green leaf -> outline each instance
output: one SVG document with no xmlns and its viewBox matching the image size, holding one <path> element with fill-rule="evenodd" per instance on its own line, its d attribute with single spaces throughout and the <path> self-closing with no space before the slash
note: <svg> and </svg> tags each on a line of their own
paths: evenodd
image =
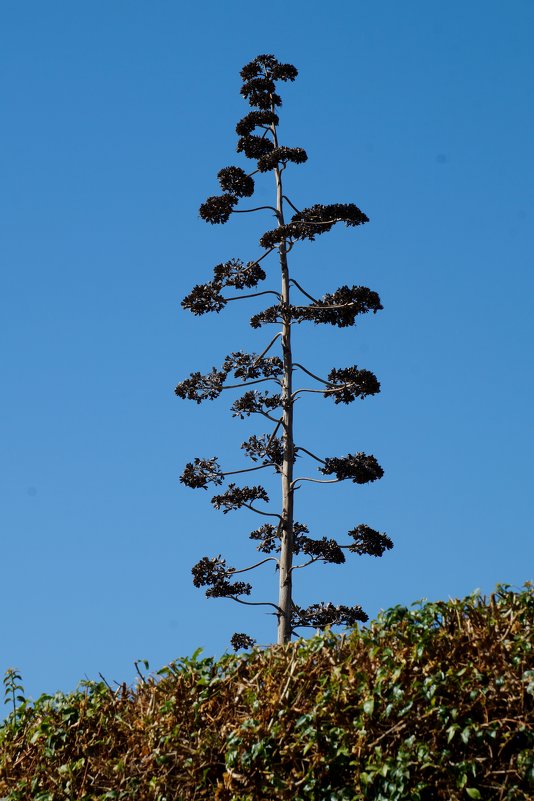
<svg viewBox="0 0 534 801">
<path fill-rule="evenodd" d="M 363 704 L 363 709 L 366 714 L 371 715 L 373 714 L 374 708 L 374 699 L 373 698 L 366 700 Z"/>
<path fill-rule="evenodd" d="M 475 799 L 481 799 L 482 797 L 478 789 L 469 787 L 466 787 L 466 791 L 469 797 Z"/>
<path fill-rule="evenodd" d="M 454 736 L 456 732 L 459 728 L 458 724 L 452 724 L 447 730 L 447 742 L 450 743 Z"/>
</svg>

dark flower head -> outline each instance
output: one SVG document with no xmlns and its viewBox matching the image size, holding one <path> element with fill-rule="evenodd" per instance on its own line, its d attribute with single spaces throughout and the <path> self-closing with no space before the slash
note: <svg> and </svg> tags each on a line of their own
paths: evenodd
<svg viewBox="0 0 534 801">
<path fill-rule="evenodd" d="M 249 458 L 255 462 L 260 461 L 266 465 L 274 465 L 279 468 L 282 465 L 284 456 L 284 442 L 282 438 L 275 437 L 271 439 L 266 433 L 259 436 L 255 435 L 251 435 L 246 441 L 242 443 L 241 447 Z"/>
<path fill-rule="evenodd" d="M 272 54 L 260 54 L 242 68 L 240 73 L 243 80 L 248 81 L 261 75 L 268 75 L 277 80 L 288 81 L 286 80 L 294 81 L 298 74 L 297 68 L 290 64 L 281 64 Z"/>
<path fill-rule="evenodd" d="M 236 133 L 240 136 L 245 137 L 253 133 L 256 127 L 261 126 L 279 125 L 279 118 L 275 113 L 269 110 L 259 110 L 257 111 L 251 111 L 236 124 Z"/>
<path fill-rule="evenodd" d="M 337 222 L 344 222 L 350 228 L 368 222 L 369 218 L 354 204 L 335 204 L 325 205 L 317 204 L 294 214 L 290 222 L 273 230 L 267 232 L 260 238 L 260 245 L 267 248 L 272 247 L 286 239 L 294 241 L 307 239 L 313 241 L 316 236 L 328 232 Z"/>
<path fill-rule="evenodd" d="M 240 595 L 249 595 L 252 588 L 250 584 L 243 582 L 230 583 L 229 579 L 235 572 L 235 568 L 226 566 L 226 560 L 219 556 L 214 558 L 204 557 L 192 568 L 193 584 L 197 587 L 207 586 L 210 588 L 206 592 L 206 597 L 234 597 Z"/>
<path fill-rule="evenodd" d="M 281 402 L 281 398 L 280 394 L 272 394 L 266 391 L 262 392 L 255 390 L 249 390 L 239 398 L 235 400 L 231 407 L 233 415 L 243 419 L 254 413 L 262 413 L 279 407 Z"/>
<path fill-rule="evenodd" d="M 339 288 L 333 293 L 327 293 L 319 300 L 307 306 L 295 308 L 293 312 L 293 319 L 300 321 L 307 320 L 319 324 L 323 323 L 337 326 L 341 328 L 354 325 L 357 316 L 371 311 L 375 313 L 383 308 L 378 294 L 367 287 L 357 286 L 349 287 L 345 285 Z"/>
<path fill-rule="evenodd" d="M 253 287 L 266 278 L 266 274 L 262 267 L 256 262 L 250 261 L 245 265 L 240 259 L 232 259 L 227 262 L 215 266 L 214 271 L 214 283 L 221 287 L 226 286 L 230 286 L 238 289 L 249 288 Z"/>
<path fill-rule="evenodd" d="M 230 597 L 235 597 L 241 595 L 250 595 L 252 589 L 252 585 L 246 582 L 240 581 L 232 583 L 226 580 L 222 580 L 212 585 L 205 593 L 207 598 Z"/>
<path fill-rule="evenodd" d="M 209 312 L 220 312 L 222 308 L 226 305 L 226 301 L 217 288 L 211 283 L 195 286 L 191 292 L 182 300 L 181 304 L 184 309 L 188 309 L 195 315 L 202 315 Z"/>
<path fill-rule="evenodd" d="M 250 106 L 256 107 L 262 110 L 271 110 L 272 106 L 281 106 L 282 102 L 280 97 L 275 91 L 275 83 L 271 78 L 260 76 L 245 81 L 240 91 L 244 98 L 248 100 Z"/>
<path fill-rule="evenodd" d="M 260 485 L 252 486 L 239 487 L 233 483 L 230 483 L 227 490 L 220 495 L 212 497 L 211 502 L 215 509 L 222 509 L 225 514 L 230 511 L 237 509 L 256 500 L 262 500 L 269 503 L 269 498 L 264 488 Z"/>
<path fill-rule="evenodd" d="M 300 164 L 306 162 L 308 157 L 306 151 L 301 148 L 291 148 L 282 146 L 275 148 L 258 159 L 258 169 L 261 173 L 276 168 L 280 163 L 285 165 L 289 162 Z"/>
<path fill-rule="evenodd" d="M 336 404 L 343 403 L 347 404 L 353 401 L 358 397 L 362 399 L 370 395 L 374 395 L 380 392 L 380 385 L 375 375 L 368 370 L 360 369 L 355 365 L 351 367 L 331 370 L 328 376 L 329 388 L 324 392 L 324 397 L 331 397 Z"/>
<path fill-rule="evenodd" d="M 381 557 L 385 550 L 389 550 L 393 547 L 393 543 L 389 536 L 383 533 L 377 531 L 364 524 L 361 524 L 347 533 L 353 539 L 354 543 L 347 550 L 361 555 L 365 554 L 377 557 Z"/>
<path fill-rule="evenodd" d="M 244 170 L 239 167 L 230 166 L 220 170 L 217 176 L 222 190 L 237 197 L 249 197 L 253 195 L 254 189 L 254 181 L 252 177 L 246 174 Z"/>
<path fill-rule="evenodd" d="M 257 550 L 264 553 L 269 553 L 280 550 L 279 529 L 272 524 L 266 523 L 257 529 L 251 532 L 249 536 L 251 540 L 259 541 L 260 544 L 257 546 Z"/>
<path fill-rule="evenodd" d="M 321 629 L 334 625 L 354 626 L 358 621 L 366 622 L 369 618 L 358 604 L 352 607 L 343 605 L 335 606 L 331 603 L 322 603 L 313 604 L 305 609 L 295 606 L 292 617 L 292 624 L 293 628 L 304 627 L 311 627 Z"/>
<path fill-rule="evenodd" d="M 227 222 L 232 212 L 233 208 L 238 202 L 237 197 L 232 194 L 224 194 L 220 196 L 211 196 L 200 206 L 199 213 L 202 219 L 212 224 L 223 224 Z"/>
<path fill-rule="evenodd" d="M 294 539 L 294 553 L 297 554 L 301 552 L 316 559 L 321 560 L 327 563 L 338 564 L 343 564 L 345 561 L 345 557 L 339 545 L 335 540 L 324 537 L 320 540 L 316 540 L 302 534 L 295 534 Z"/>
<path fill-rule="evenodd" d="M 175 390 L 175 394 L 182 399 L 195 400 L 198 404 L 205 400 L 212 400 L 218 397 L 222 391 L 223 385 L 227 375 L 224 371 L 219 371 L 214 368 L 209 373 L 204 375 L 197 371 L 193 373 L 186 379 L 178 384 Z"/>
<path fill-rule="evenodd" d="M 263 324 L 277 323 L 281 321 L 284 313 L 287 319 L 291 319 L 291 313 L 292 307 L 284 307 L 283 310 L 281 303 L 267 308 L 251 317 L 250 322 L 251 327 L 255 329 L 260 328 Z"/>
<path fill-rule="evenodd" d="M 360 452 L 354 455 L 350 454 L 344 457 L 335 457 L 325 458 L 324 467 L 318 469 L 323 475 L 335 475 L 339 481 L 349 479 L 354 483 L 361 484 L 369 483 L 381 478 L 384 472 L 374 456 Z"/>
<path fill-rule="evenodd" d="M 256 640 L 245 633 L 234 633 L 230 639 L 230 643 L 235 651 L 242 649 L 248 649 L 254 647 L 256 644 Z"/>
<path fill-rule="evenodd" d="M 220 486 L 223 483 L 224 477 L 217 460 L 217 458 L 203 459 L 196 457 L 193 463 L 188 463 L 185 468 L 180 478 L 180 482 L 191 488 L 202 488 L 207 489 L 209 483 L 213 483 Z"/>
<path fill-rule="evenodd" d="M 243 380 L 253 380 L 261 377 L 276 378 L 282 375 L 283 371 L 283 363 L 279 356 L 264 357 L 260 358 L 254 353 L 248 353 L 241 351 L 230 353 L 226 358 L 223 364 L 223 370 L 227 373 L 233 372 L 235 378 L 240 378 Z"/>
<path fill-rule="evenodd" d="M 261 137 L 256 135 L 249 135 L 247 136 L 242 136 L 238 141 L 236 148 L 237 152 L 243 152 L 247 158 L 254 159 L 258 159 L 273 150 L 274 146 L 271 140 L 265 137 Z"/>
</svg>

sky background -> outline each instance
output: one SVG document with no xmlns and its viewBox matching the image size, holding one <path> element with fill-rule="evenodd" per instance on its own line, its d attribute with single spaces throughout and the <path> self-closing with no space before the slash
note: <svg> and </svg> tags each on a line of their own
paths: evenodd
<svg viewBox="0 0 534 801">
<path fill-rule="evenodd" d="M 22 672 L 28 695 L 73 689 L 83 677 L 133 681 L 135 659 L 145 658 L 154 670 L 202 645 L 206 654 L 221 655 L 234 631 L 247 631 L 264 644 L 273 641 L 275 620 L 262 609 L 247 610 L 227 600 L 210 601 L 191 584 L 191 566 L 203 555 L 221 553 L 237 566 L 251 563 L 257 554 L 246 534 L 259 523 L 247 510 L 224 516 L 210 507 L 209 494 L 184 488 L 177 479 L 191 457 L 219 455 L 227 470 L 243 465 L 239 444 L 259 426 L 231 419 L 228 396 L 201 406 L 175 398 L 173 387 L 193 370 L 207 371 L 232 350 L 261 350 L 274 329 L 251 330 L 247 319 L 262 303 L 234 304 L 219 315 L 194 318 L 179 307 L 192 285 L 210 279 L 213 265 L 233 257 L 256 259 L 260 233 L 274 225 L 268 214 L 237 216 L 225 226 L 208 226 L 197 217 L 200 202 L 219 191 L 215 175 L 222 166 L 251 164 L 235 152 L 235 122 L 250 109 L 239 95 L 239 69 L 259 53 L 270 53 L 299 67 L 298 81 L 282 88 L 281 142 L 307 149 L 309 162 L 286 170 L 286 191 L 297 205 L 354 201 L 372 220 L 362 228 L 338 230 L 294 250 L 293 273 L 312 293 L 321 294 L 344 284 L 363 284 L 379 292 L 385 310 L 346 330 L 301 325 L 295 333 L 295 355 L 316 373 L 355 363 L 378 374 L 382 395 L 341 408 L 315 395 L 298 404 L 297 439 L 325 456 L 361 451 L 374 454 L 385 469 L 384 479 L 367 486 L 306 487 L 297 494 L 297 519 L 309 524 L 312 535 L 338 537 L 361 521 L 390 534 L 396 547 L 381 559 L 352 556 L 345 566 L 315 566 L 297 576 L 295 600 L 302 605 L 321 600 L 361 604 L 371 617 L 391 605 L 492 591 L 498 581 L 519 587 L 532 576 L 533 540 L 532 508 L 533 176 L 534 5 L 530 1 L 374 2 L 269 2 L 87 2 L 3 0 L 0 4 L 1 443 L 0 522 L 2 534 L 0 672 L 13 665 Z M 276 576 L 269 565 L 256 572 L 257 600 L 277 600 Z M 273 178 L 270 174 L 257 181 L 255 200 L 273 202 Z M 270 261 L 268 286 L 279 286 L 275 260 Z M 268 479 L 276 502 L 280 490 Z"/>
</svg>

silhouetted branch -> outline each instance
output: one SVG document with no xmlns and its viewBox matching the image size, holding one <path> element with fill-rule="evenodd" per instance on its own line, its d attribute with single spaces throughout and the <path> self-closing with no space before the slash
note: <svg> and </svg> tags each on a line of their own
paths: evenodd
<svg viewBox="0 0 534 801">
<path fill-rule="evenodd" d="M 325 460 L 317 456 L 302 446 L 298 445 L 300 446 L 295 446 L 295 449 L 298 453 L 298 451 L 302 451 L 306 453 L 314 459 L 319 462 L 323 464 L 325 464 Z"/>
<path fill-rule="evenodd" d="M 258 509 L 249 504 L 245 503 L 243 505 L 244 508 L 247 508 L 254 512 L 263 516 L 274 517 L 281 520 L 282 519 L 281 515 L 280 515 L 276 513 L 268 513 L 264 511 Z"/>
<path fill-rule="evenodd" d="M 298 288 L 301 293 L 307 297 L 314 303 L 318 303 L 317 299 L 315 298 L 302 288 L 302 287 L 294 278 L 290 278 L 290 283 Z"/>
<path fill-rule="evenodd" d="M 299 209 L 296 208 L 296 207 L 286 195 L 281 196 L 283 197 L 295 212 L 299 213 Z"/>
<path fill-rule="evenodd" d="M 224 302 L 229 302 L 237 300 L 247 299 L 257 297 L 264 295 L 275 295 L 280 301 L 280 294 L 273 290 L 266 290 L 256 293 L 251 293 L 239 296 L 229 297 L 224 297 Z"/>
<path fill-rule="evenodd" d="M 282 332 L 278 332 L 272 339 L 268 345 L 264 350 L 257 358 L 255 361 L 255 363 L 259 362 L 268 352 L 270 349 L 274 344 L 278 338 L 282 336 Z M 278 297 L 280 298 L 280 296 L 277 292 Z"/>
<path fill-rule="evenodd" d="M 252 606 L 269 606 L 273 608 L 277 611 L 277 614 L 281 614 L 280 607 L 273 603 L 269 602 L 257 602 L 245 601 L 237 597 L 233 596 L 224 596 L 231 600 L 233 600 L 240 604 Z"/>
<path fill-rule="evenodd" d="M 300 477 L 293 480 L 292 485 L 293 486 L 300 482 L 305 481 L 320 484 L 329 484 L 338 483 L 344 479 L 321 480 L 308 477 Z"/>
<path fill-rule="evenodd" d="M 294 361 L 293 366 L 293 367 L 297 367 L 319 382 L 324 384 L 329 386 L 329 382 L 323 379 L 316 375 L 299 363 L 295 362 Z"/>
<path fill-rule="evenodd" d="M 239 569 L 234 569 L 231 574 L 234 575 L 252 570 L 268 562 L 273 561 L 277 564 L 279 564 L 279 560 L 275 557 L 268 557 L 260 561 L 255 564 L 245 568 Z"/>
<path fill-rule="evenodd" d="M 249 213 L 258 211 L 263 210 L 271 210 L 277 213 L 276 207 L 268 206 L 260 206 L 255 208 L 247 209 L 232 209 L 232 213 L 236 214 L 243 213 Z"/>
<path fill-rule="evenodd" d="M 307 562 L 296 565 L 293 565 L 291 569 L 293 571 L 292 572 L 299 569 L 304 568 L 318 561 L 320 561 L 320 557 L 314 557 L 307 561 Z"/>
<path fill-rule="evenodd" d="M 280 381 L 273 377 L 268 377 L 264 378 L 256 379 L 255 380 L 244 382 L 240 384 L 228 385 L 223 386 L 221 390 L 241 388 L 268 381 L 274 381 L 280 385 Z"/>
<path fill-rule="evenodd" d="M 253 467 L 232 471 L 227 471 L 220 474 L 225 477 L 227 476 L 241 474 L 258 470 L 273 466 L 275 466 L 273 462 L 268 463 Z"/>
</svg>

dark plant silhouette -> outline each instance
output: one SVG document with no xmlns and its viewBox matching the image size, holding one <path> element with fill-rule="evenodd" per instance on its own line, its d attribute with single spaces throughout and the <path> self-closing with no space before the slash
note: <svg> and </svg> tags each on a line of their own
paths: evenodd
<svg viewBox="0 0 534 801">
<path fill-rule="evenodd" d="M 334 539 L 312 539 L 306 526 L 294 520 L 294 494 L 302 482 L 331 483 L 349 480 L 359 485 L 380 479 L 384 473 L 374 456 L 360 452 L 321 458 L 294 440 L 294 402 L 303 393 L 319 393 L 339 404 L 377 394 L 381 386 L 373 373 L 356 365 L 333 368 L 325 379 L 295 360 L 291 340 L 292 326 L 305 321 L 342 327 L 355 326 L 357 316 L 382 309 L 378 294 L 364 286 L 343 286 L 316 299 L 289 273 L 288 255 L 301 240 L 311 240 L 331 230 L 338 222 L 352 228 L 368 222 L 367 216 L 353 203 L 316 204 L 300 210 L 284 193 L 282 178 L 288 165 L 307 162 L 307 154 L 303 148 L 280 146 L 278 136 L 280 96 L 276 93 L 276 82 L 294 81 L 298 73 L 294 66 L 280 63 L 273 55 L 259 55 L 242 69 L 242 94 L 253 110 L 237 123 L 237 152 L 256 162 L 251 173 L 237 166 L 226 167 L 217 174 L 222 194 L 209 197 L 200 207 L 200 217 L 210 224 L 224 224 L 236 213 L 271 211 L 277 226 L 263 233 L 259 241 L 261 254 L 248 263 L 235 258 L 214 267 L 212 280 L 194 287 L 181 303 L 195 315 L 221 311 L 232 301 L 270 294 L 276 302 L 250 318 L 254 329 L 273 323 L 278 329 L 261 353 L 232 352 L 219 367 L 207 373 L 194 372 L 176 387 L 176 395 L 199 403 L 217 398 L 223 391 L 244 388 L 245 392 L 232 402 L 231 412 L 241 419 L 257 414 L 271 423 L 270 432 L 252 436 L 241 446 L 253 467 L 224 471 L 216 458 L 196 458 L 186 466 L 180 480 L 189 487 L 207 489 L 209 484 L 227 487 L 211 499 L 212 505 L 226 513 L 243 507 L 271 520 L 249 534 L 259 552 L 268 556 L 242 570 L 229 566 L 222 557 L 204 557 L 193 567 L 193 580 L 196 587 L 207 587 L 206 596 L 231 598 L 239 603 L 274 607 L 278 623 L 278 643 L 287 643 L 296 629 L 303 627 L 324 628 L 331 625 L 350 625 L 368 618 L 359 605 L 350 607 L 321 602 L 302 609 L 293 602 L 292 583 L 294 571 L 317 562 L 344 564 L 344 551 L 380 556 L 393 545 L 389 537 L 362 523 L 347 533 L 353 542 L 339 545 Z M 248 601 L 253 586 L 234 577 L 267 563 L 275 562 L 279 581 L 279 603 Z M 262 506 L 271 502 L 262 485 L 240 486 L 227 477 L 270 468 L 281 477 L 282 509 L 276 512 Z M 271 171 L 275 178 L 275 199 L 271 205 L 237 209 L 240 199 L 254 195 L 254 176 Z M 235 294 L 235 290 L 254 290 L 266 277 L 264 258 L 277 257 L 281 275 L 281 288 Z M 294 473 L 296 457 L 313 458 L 324 479 Z M 295 375 L 305 375 L 316 381 L 320 388 L 294 387 Z M 255 643 L 249 636 L 239 632 L 231 638 L 235 649 Z M 267 355 L 278 346 L 281 355 Z"/>
</svg>

